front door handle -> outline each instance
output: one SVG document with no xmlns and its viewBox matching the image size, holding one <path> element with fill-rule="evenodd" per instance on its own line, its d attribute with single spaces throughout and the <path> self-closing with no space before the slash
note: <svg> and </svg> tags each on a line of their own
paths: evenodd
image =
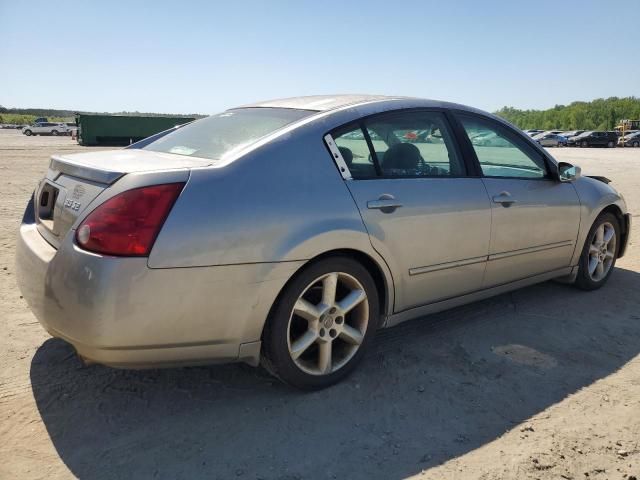
<svg viewBox="0 0 640 480">
<path fill-rule="evenodd" d="M 376 200 L 371 200 L 367 202 L 367 209 L 378 209 L 385 213 L 390 213 L 397 209 L 403 205 L 398 201 L 392 195 L 388 194 L 383 194 Z"/>
<path fill-rule="evenodd" d="M 505 191 L 504 191 L 499 194 L 493 197 L 492 199 L 494 203 L 498 203 L 502 205 L 502 206 L 506 208 L 511 206 L 512 204 L 517 203 L 515 199 L 513 199 L 513 198 L 509 192 Z"/>
</svg>

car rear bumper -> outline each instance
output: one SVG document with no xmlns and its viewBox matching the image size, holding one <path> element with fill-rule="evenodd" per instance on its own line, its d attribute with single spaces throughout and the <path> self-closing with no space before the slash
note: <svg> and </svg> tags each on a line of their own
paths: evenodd
<svg viewBox="0 0 640 480">
<path fill-rule="evenodd" d="M 240 361 L 256 364 L 259 358 L 261 332 L 269 310 L 284 284 L 303 262 L 293 262 L 189 268 L 150 269 L 145 258 L 119 258 L 92 254 L 77 247 L 69 234 L 57 250 L 44 240 L 33 223 L 23 223 L 20 229 L 16 258 L 18 283 L 23 295 L 36 317 L 49 333 L 70 343 L 84 360 L 118 367 L 135 368 Z"/>
</svg>

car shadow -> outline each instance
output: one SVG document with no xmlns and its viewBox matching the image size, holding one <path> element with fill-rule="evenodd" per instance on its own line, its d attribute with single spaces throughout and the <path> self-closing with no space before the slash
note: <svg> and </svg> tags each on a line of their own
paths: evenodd
<svg viewBox="0 0 640 480">
<path fill-rule="evenodd" d="M 411 322 L 378 333 L 374 348 L 354 375 L 341 384 L 320 392 L 302 393 L 284 386 L 259 369 L 240 365 L 137 371 L 122 371 L 99 366 L 83 367 L 69 346 L 59 340 L 47 340 L 37 351 L 31 364 L 31 382 L 38 409 L 59 456 L 78 478 L 227 478 L 231 477 L 272 479 L 317 478 L 402 478 L 472 451 L 582 388 L 617 371 L 640 352 L 640 273 L 618 268 L 604 289 L 587 293 L 552 281 Z"/>
</svg>

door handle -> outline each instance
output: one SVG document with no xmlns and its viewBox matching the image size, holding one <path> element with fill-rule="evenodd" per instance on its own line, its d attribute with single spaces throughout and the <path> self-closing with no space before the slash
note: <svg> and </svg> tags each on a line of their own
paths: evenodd
<svg viewBox="0 0 640 480">
<path fill-rule="evenodd" d="M 505 191 L 497 195 L 492 198 L 493 202 L 501 204 L 503 207 L 507 208 L 511 206 L 512 204 L 517 203 L 515 199 L 513 199 L 510 193 Z"/>
<path fill-rule="evenodd" d="M 389 194 L 383 194 L 376 200 L 371 200 L 367 202 L 367 209 L 378 209 L 385 213 L 390 213 L 397 209 L 403 205 L 395 199 L 396 198 Z"/>
</svg>

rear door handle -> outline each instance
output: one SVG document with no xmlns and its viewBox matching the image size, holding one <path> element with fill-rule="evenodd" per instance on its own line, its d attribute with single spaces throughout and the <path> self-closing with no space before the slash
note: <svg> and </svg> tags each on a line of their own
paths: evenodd
<svg viewBox="0 0 640 480">
<path fill-rule="evenodd" d="M 492 198 L 493 202 L 501 204 L 504 207 L 508 207 L 515 203 L 517 203 L 515 199 L 513 199 L 510 193 L 505 191 L 497 195 Z"/>
<path fill-rule="evenodd" d="M 376 200 L 371 200 L 367 202 L 367 209 L 378 209 L 385 213 L 391 213 L 396 209 L 403 206 L 400 202 L 395 199 L 396 198 L 389 194 L 383 194 Z"/>
</svg>

